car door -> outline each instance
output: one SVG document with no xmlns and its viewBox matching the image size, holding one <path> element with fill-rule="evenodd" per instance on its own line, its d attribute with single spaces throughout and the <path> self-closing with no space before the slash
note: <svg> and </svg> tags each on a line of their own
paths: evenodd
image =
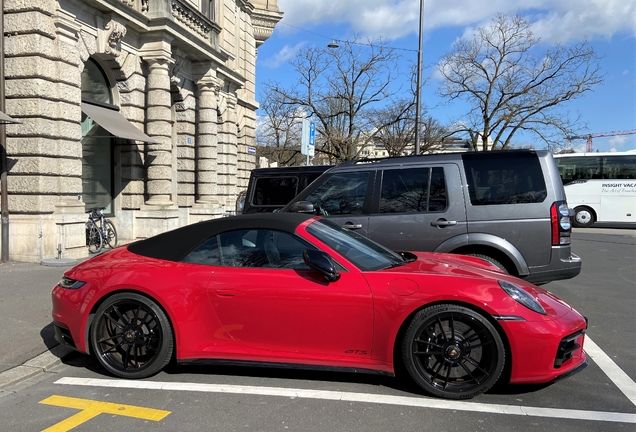
<svg viewBox="0 0 636 432">
<path fill-rule="evenodd" d="M 350 172 L 338 172 L 326 177 L 324 181 L 302 200 L 312 203 L 317 214 L 329 217 L 333 221 L 364 236 L 368 236 L 368 216 L 371 200 L 372 188 L 374 177 L 374 171 L 354 171 Z"/>
<path fill-rule="evenodd" d="M 319 272 L 310 270 L 303 262 L 302 250 L 315 247 L 295 235 L 280 231 L 263 229 L 233 231 L 216 236 L 220 266 L 214 267 L 208 286 L 208 296 L 214 310 L 226 333 L 235 340 L 250 348 L 272 352 L 289 353 L 297 355 L 370 358 L 373 332 L 372 323 L 373 307 L 370 289 L 362 273 L 342 271 L 339 281 L 328 283 Z"/>
<path fill-rule="evenodd" d="M 426 166 L 393 168 L 380 171 L 381 177 L 368 224 L 368 237 L 373 240 L 393 250 L 432 251 L 446 240 L 455 236 L 466 234 L 467 230 L 465 202 L 458 165 L 451 163 Z"/>
</svg>

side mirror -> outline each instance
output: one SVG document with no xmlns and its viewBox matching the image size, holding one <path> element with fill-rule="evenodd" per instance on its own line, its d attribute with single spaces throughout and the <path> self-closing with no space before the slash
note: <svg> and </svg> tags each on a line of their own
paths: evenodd
<svg viewBox="0 0 636 432">
<path fill-rule="evenodd" d="M 314 212 L 314 205 L 311 203 L 307 201 L 297 201 L 291 205 L 290 210 L 291 212 L 306 213 L 313 214 Z"/>
<path fill-rule="evenodd" d="M 322 251 L 310 249 L 305 249 L 303 252 L 303 257 L 305 264 L 309 266 L 312 269 L 322 273 L 326 280 L 330 282 L 335 282 L 340 278 L 340 274 L 335 270 L 335 263 L 331 257 L 326 253 Z"/>
<path fill-rule="evenodd" d="M 236 214 L 242 214 L 244 209 L 246 196 L 246 191 L 244 190 L 238 194 L 235 207 L 236 207 Z"/>
</svg>

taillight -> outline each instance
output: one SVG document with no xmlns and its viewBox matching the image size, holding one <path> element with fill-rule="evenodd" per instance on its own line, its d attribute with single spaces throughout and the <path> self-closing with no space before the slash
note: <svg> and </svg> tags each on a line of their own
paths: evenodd
<svg viewBox="0 0 636 432">
<path fill-rule="evenodd" d="M 567 203 L 564 201 L 553 202 L 551 209 L 552 242 L 552 246 L 566 245 L 570 244 L 571 230 L 571 225 Z"/>
</svg>

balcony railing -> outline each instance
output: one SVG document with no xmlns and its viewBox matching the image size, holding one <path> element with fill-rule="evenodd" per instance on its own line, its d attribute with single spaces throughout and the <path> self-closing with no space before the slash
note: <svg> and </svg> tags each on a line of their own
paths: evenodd
<svg viewBox="0 0 636 432">
<path fill-rule="evenodd" d="M 172 0 L 168 10 L 164 2 L 158 2 L 154 3 L 149 0 L 117 0 L 121 3 L 136 11 L 144 14 L 148 14 L 154 18 L 161 17 L 172 18 L 175 22 L 206 40 L 209 40 L 216 14 L 216 0 L 211 0 L 205 1 L 201 11 L 190 2 L 179 0 Z"/>
</svg>

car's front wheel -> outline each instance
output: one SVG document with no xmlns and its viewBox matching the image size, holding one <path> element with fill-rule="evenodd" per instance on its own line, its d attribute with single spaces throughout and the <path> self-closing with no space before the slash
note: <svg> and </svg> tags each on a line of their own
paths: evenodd
<svg viewBox="0 0 636 432">
<path fill-rule="evenodd" d="M 503 370 L 505 361 L 505 348 L 499 333 L 487 319 L 473 310 L 457 305 L 435 305 L 419 311 L 413 318 L 405 334 L 402 345 L 402 353 L 406 368 L 417 384 L 430 394 L 449 399 L 468 399 L 487 391 L 497 382 Z"/>
<path fill-rule="evenodd" d="M 143 378 L 156 374 L 166 366 L 171 359 L 174 348 L 174 340 L 171 325 L 165 313 L 155 302 L 144 296 L 134 293 L 119 293 L 111 296 L 98 308 L 91 329 L 91 343 L 92 349 L 101 365 L 115 376 L 134 379 Z"/>
</svg>

